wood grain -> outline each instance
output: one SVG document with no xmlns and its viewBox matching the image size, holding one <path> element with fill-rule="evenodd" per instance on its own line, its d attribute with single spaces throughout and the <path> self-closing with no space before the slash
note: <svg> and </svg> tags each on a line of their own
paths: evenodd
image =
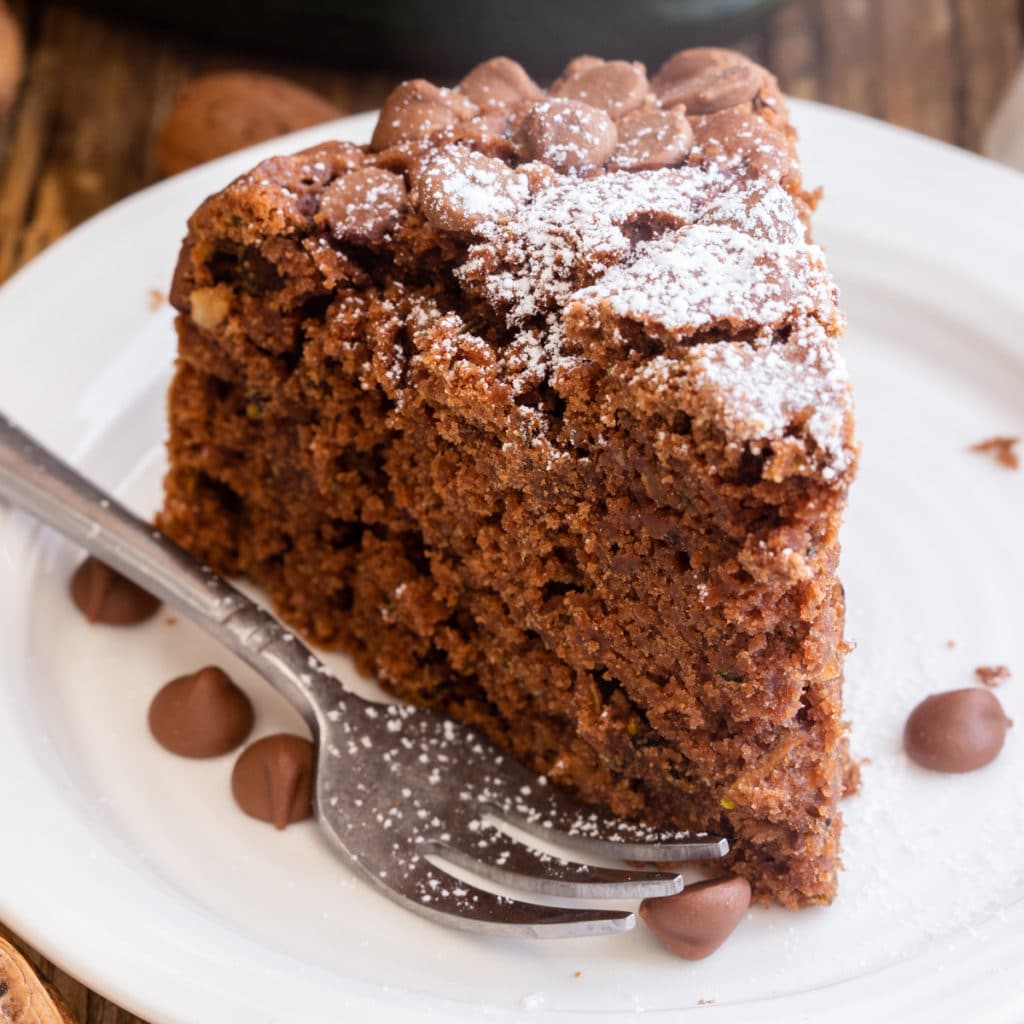
<svg viewBox="0 0 1024 1024">
<path fill-rule="evenodd" d="M 154 140 L 177 91 L 194 76 L 210 70 L 250 68 L 288 76 L 327 97 L 346 113 L 376 107 L 394 83 L 394 78 L 255 58 L 104 21 L 62 3 L 9 3 L 22 24 L 29 47 L 28 71 L 13 114 L 0 128 L 0 281 L 80 221 L 156 179 Z M 759 32 L 739 42 L 739 47 L 774 70 L 786 91 L 883 119 L 973 149 L 1021 58 L 1024 9 L 1018 0 L 794 0 L 778 11 Z M 56 986 L 80 1024 L 145 1024 L 86 988 L 30 949 L 30 961 Z"/>
</svg>

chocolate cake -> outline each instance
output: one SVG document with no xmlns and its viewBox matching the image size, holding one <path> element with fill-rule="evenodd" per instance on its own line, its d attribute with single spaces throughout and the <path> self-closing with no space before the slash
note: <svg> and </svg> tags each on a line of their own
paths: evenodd
<svg viewBox="0 0 1024 1024">
<path fill-rule="evenodd" d="M 701 48 L 676 54 L 650 81 L 642 64 L 577 57 L 546 93 L 513 61 L 496 57 L 447 90 L 421 80 L 403 83 L 387 99 L 369 146 L 335 142 L 264 162 L 203 203 L 191 219 L 172 287 L 180 349 L 170 396 L 170 464 L 160 528 L 221 572 L 246 575 L 267 590 L 282 617 L 318 644 L 345 650 L 395 694 L 479 725 L 499 744 L 587 801 L 651 822 L 723 831 L 733 842 L 728 867 L 749 879 L 757 897 L 790 905 L 828 902 L 835 896 L 843 787 L 855 784 L 842 720 L 843 592 L 836 575 L 840 520 L 855 464 L 850 391 L 836 341 L 844 328 L 833 281 L 807 227 L 817 196 L 803 186 L 785 103 L 770 73 L 734 52 Z"/>
</svg>

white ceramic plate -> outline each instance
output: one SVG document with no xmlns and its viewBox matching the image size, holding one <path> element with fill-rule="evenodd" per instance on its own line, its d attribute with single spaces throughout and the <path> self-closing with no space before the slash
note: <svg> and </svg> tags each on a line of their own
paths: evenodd
<svg viewBox="0 0 1024 1024">
<path fill-rule="evenodd" d="M 289 709 L 188 625 L 157 621 L 130 632 L 86 627 L 64 594 L 78 552 L 15 512 L 0 509 L 2 660 L 0 664 L 0 918 L 88 984 L 157 1024 L 305 1024 L 342 1020 L 407 1021 L 412 1012 L 432 1020 L 627 1021 L 644 1011 L 663 1021 L 701 1012 L 701 1020 L 1024 1020 L 1024 800 L 1024 738 L 1015 729 L 996 764 L 962 778 L 919 771 L 901 754 L 900 732 L 907 710 L 929 692 L 970 685 L 974 665 L 1007 663 L 1018 675 L 999 692 L 1010 714 L 1024 724 L 1023 478 L 964 448 L 992 434 L 1024 434 L 1023 178 L 969 155 L 857 117 L 798 103 L 807 176 L 829 188 L 815 228 L 843 288 L 864 455 L 845 530 L 844 572 L 857 651 L 849 658 L 847 691 L 856 754 L 869 757 L 862 794 L 847 802 L 846 870 L 835 906 L 796 913 L 757 909 L 716 956 L 694 965 L 671 958 L 644 930 L 608 939 L 535 943 L 476 939 L 421 921 L 368 890 L 329 855 L 311 823 L 278 834 L 234 810 L 227 787 L 232 758 L 193 764 L 162 752 L 146 735 L 147 703 L 162 681 L 212 659 L 234 670 L 257 702 L 259 733 L 300 727 Z M 162 471 L 163 397 L 175 349 L 169 309 L 151 309 L 151 290 L 167 287 L 186 217 L 200 200 L 266 154 L 303 147 L 329 134 L 365 139 L 371 123 L 365 116 L 290 137 L 211 164 L 126 200 L 55 245 L 0 291 L 0 405 L 45 442 L 146 515 L 156 508 Z"/>
</svg>

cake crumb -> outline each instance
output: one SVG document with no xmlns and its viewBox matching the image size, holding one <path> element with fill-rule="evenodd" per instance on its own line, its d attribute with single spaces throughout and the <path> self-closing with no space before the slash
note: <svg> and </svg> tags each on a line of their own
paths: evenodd
<svg viewBox="0 0 1024 1024">
<path fill-rule="evenodd" d="M 702 998 L 698 1000 L 697 1006 L 706 1006 L 713 1005 L 717 1002 L 715 998 Z"/>
<path fill-rule="evenodd" d="M 574 971 L 572 977 L 577 979 L 581 977 L 582 976 L 582 972 L 578 970 Z"/>
<path fill-rule="evenodd" d="M 1004 665 L 997 665 L 995 666 L 980 666 L 975 668 L 975 674 L 979 681 L 987 687 L 994 688 L 999 686 L 1003 683 L 1010 679 L 1012 675 L 1008 667 Z"/>
<path fill-rule="evenodd" d="M 151 312 L 158 312 L 168 301 L 168 295 L 160 289 L 156 288 L 151 288 L 148 293 L 148 306 Z"/>
<path fill-rule="evenodd" d="M 995 436 L 981 441 L 969 447 L 969 451 L 985 454 L 990 454 L 998 464 L 1008 469 L 1015 470 L 1020 467 L 1020 459 L 1014 447 L 1020 442 L 1020 437 L 1000 436 Z"/>
<path fill-rule="evenodd" d="M 947 649 L 951 650 L 955 649 L 956 645 L 956 641 L 951 639 L 946 641 L 945 645 Z"/>
</svg>

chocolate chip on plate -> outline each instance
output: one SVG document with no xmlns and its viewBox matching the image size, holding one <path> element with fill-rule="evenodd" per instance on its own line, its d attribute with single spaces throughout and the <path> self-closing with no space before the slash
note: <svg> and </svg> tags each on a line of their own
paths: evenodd
<svg viewBox="0 0 1024 1024">
<path fill-rule="evenodd" d="M 932 695 L 917 705 L 908 718 L 905 726 L 903 739 L 906 752 L 917 764 L 934 771 L 957 773 L 973 771 L 991 763 L 1003 748 L 1007 731 L 1012 724 L 997 697 L 988 690 L 968 688 Z"/>
<path fill-rule="evenodd" d="M 726 876 L 689 885 L 681 892 L 672 896 L 643 899 L 639 909 L 640 916 L 655 935 L 670 951 L 687 960 L 703 959 L 715 951 L 734 930 L 748 910 L 751 898 L 751 888 L 746 879 L 738 876 Z"/>
<path fill-rule="evenodd" d="M 275 734 L 263 738 L 248 746 L 239 757 L 234 767 L 231 782 L 233 795 L 238 805 L 247 815 L 272 824 L 279 829 L 284 829 L 288 824 L 302 821 L 312 816 L 312 793 L 314 746 L 308 739 L 289 734 Z"/>
<path fill-rule="evenodd" d="M 155 614 L 161 602 L 142 588 L 104 563 L 91 556 L 83 561 L 72 577 L 70 591 L 74 602 L 90 623 L 100 623 L 112 625 L 131 625 L 143 622 Z"/>
<path fill-rule="evenodd" d="M 506 57 L 495 57 L 483 62 L 470 71 L 458 84 L 457 90 L 483 110 L 507 107 L 525 100 L 537 100 L 544 94 L 519 63 Z"/>
<path fill-rule="evenodd" d="M 167 683 L 156 695 L 150 705 L 148 720 L 151 733 L 164 748 L 178 755 L 191 758 L 207 758 L 221 756 L 242 744 L 252 730 L 254 715 L 251 702 L 244 692 L 218 667 L 209 666 L 187 675 L 181 676 Z"/>
<path fill-rule="evenodd" d="M 711 113 L 751 101 L 765 82 L 761 69 L 747 58 L 733 51 L 710 47 L 684 50 L 671 57 L 662 67 L 652 81 L 653 88 L 663 107 L 672 107 L 682 104 L 690 115 Z"/>
<path fill-rule="evenodd" d="M 586 173 L 602 166 L 614 151 L 618 138 L 615 123 L 606 112 L 583 102 L 558 98 L 551 98 L 535 104 L 519 126 L 514 140 L 523 159 L 542 161 L 561 173 Z"/>
</svg>

